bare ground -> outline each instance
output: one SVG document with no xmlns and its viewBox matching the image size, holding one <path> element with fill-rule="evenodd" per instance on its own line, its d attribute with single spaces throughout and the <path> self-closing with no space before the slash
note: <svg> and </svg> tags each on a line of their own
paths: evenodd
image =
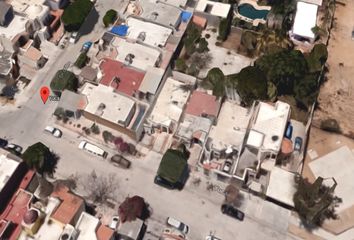
<svg viewBox="0 0 354 240">
<path fill-rule="evenodd" d="M 328 79 L 321 88 L 318 101 L 319 103 L 319 109 L 315 111 L 313 122 L 314 126 L 319 127 L 322 120 L 332 118 L 337 120 L 344 135 L 354 138 L 354 86 L 354 40 L 351 39 L 351 35 L 354 25 L 354 0 L 342 0 L 340 1 L 346 5 L 337 4 L 336 8 L 334 28 L 332 30 L 328 48 L 329 54 L 327 63 L 329 67 L 329 71 L 327 75 Z"/>
</svg>

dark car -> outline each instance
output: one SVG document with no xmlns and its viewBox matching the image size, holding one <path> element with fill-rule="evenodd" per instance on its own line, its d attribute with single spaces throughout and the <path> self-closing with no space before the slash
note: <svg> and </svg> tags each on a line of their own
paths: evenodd
<svg viewBox="0 0 354 240">
<path fill-rule="evenodd" d="M 239 219 L 237 220 L 243 221 L 244 217 L 244 213 L 230 205 L 224 204 L 221 207 L 221 209 L 222 213 L 234 218 Z"/>
<path fill-rule="evenodd" d="M 0 138 L 0 147 L 3 148 L 7 146 L 8 145 L 8 141 L 4 139 Z"/>
<path fill-rule="evenodd" d="M 111 157 L 111 162 L 113 162 L 113 164 L 125 169 L 128 169 L 130 167 L 131 163 L 130 161 L 121 156 L 117 154 Z"/>
<path fill-rule="evenodd" d="M 296 137 L 295 139 L 294 150 L 300 152 L 302 147 L 302 143 L 303 141 L 301 137 Z"/>
<path fill-rule="evenodd" d="M 154 180 L 154 183 L 161 186 L 166 188 L 169 189 L 175 189 L 176 187 L 175 185 L 164 179 L 159 176 L 156 176 Z"/>
</svg>

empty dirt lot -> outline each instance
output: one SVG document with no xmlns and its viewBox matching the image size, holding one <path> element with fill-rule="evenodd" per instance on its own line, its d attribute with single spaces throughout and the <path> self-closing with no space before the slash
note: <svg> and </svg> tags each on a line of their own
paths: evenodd
<svg viewBox="0 0 354 240">
<path fill-rule="evenodd" d="M 354 40 L 352 40 L 351 36 L 354 26 L 354 0 L 342 0 L 340 1 L 346 5 L 337 4 L 336 8 L 334 28 L 332 30 L 328 48 L 329 54 L 327 63 L 329 67 L 328 80 L 324 84 L 321 89 L 318 101 L 319 101 L 319 108 L 315 113 L 313 122 L 314 126 L 319 126 L 322 119 L 332 118 L 337 120 L 343 133 L 348 136 L 354 138 L 354 53 Z"/>
</svg>

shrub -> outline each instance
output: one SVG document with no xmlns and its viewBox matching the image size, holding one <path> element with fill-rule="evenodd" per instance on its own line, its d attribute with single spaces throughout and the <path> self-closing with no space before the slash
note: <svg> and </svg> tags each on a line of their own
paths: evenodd
<svg viewBox="0 0 354 240">
<path fill-rule="evenodd" d="M 208 39 L 212 36 L 211 35 L 207 33 L 206 35 L 205 33 L 205 38 Z"/>
<path fill-rule="evenodd" d="M 218 36 L 220 40 L 224 41 L 226 40 L 229 33 L 230 27 L 230 20 L 226 18 L 225 18 L 220 21 L 219 26 Z"/>
<path fill-rule="evenodd" d="M 201 38 L 199 41 L 198 47 L 197 51 L 200 53 L 202 53 L 206 51 L 209 51 L 208 44 L 208 43 L 205 38 Z"/>
<path fill-rule="evenodd" d="M 74 65 L 80 69 L 84 67 L 86 64 L 88 60 L 87 54 L 84 52 L 82 52 L 77 59 L 74 64 Z"/>
<path fill-rule="evenodd" d="M 111 9 L 107 11 L 103 18 L 103 23 L 105 27 L 108 27 L 109 25 L 114 23 L 117 18 L 117 12 L 115 10 Z"/>
<path fill-rule="evenodd" d="M 187 67 L 187 66 L 184 59 L 180 58 L 178 58 L 175 62 L 175 66 L 177 71 L 184 72 L 186 71 Z"/>
<path fill-rule="evenodd" d="M 104 130 L 106 131 L 103 131 L 102 135 L 104 140 L 107 144 L 107 142 L 112 142 L 114 139 L 114 137 L 112 133 L 108 131 Z"/>
<path fill-rule="evenodd" d="M 337 120 L 329 118 L 330 119 L 328 119 L 321 121 L 320 128 L 326 131 L 337 133 L 341 133 L 341 130 L 338 122 L 337 121 Z"/>
<path fill-rule="evenodd" d="M 91 131 L 89 128 L 85 128 L 85 130 L 84 131 L 86 135 L 90 135 Z"/>
<path fill-rule="evenodd" d="M 66 8 L 65 9 L 63 14 L 61 18 L 63 23 L 64 23 L 65 30 L 70 31 L 68 32 L 74 31 L 78 31 L 83 23 L 90 12 L 94 4 L 89 0 L 77 0 L 72 3 Z"/>
<path fill-rule="evenodd" d="M 92 133 L 96 134 L 96 135 L 100 134 L 100 130 L 98 125 L 94 124 L 91 126 L 91 129 Z"/>
</svg>

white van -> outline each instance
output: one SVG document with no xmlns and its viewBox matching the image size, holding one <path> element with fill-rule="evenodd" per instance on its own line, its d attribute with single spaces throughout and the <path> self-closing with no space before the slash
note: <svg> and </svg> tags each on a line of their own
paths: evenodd
<svg viewBox="0 0 354 240">
<path fill-rule="evenodd" d="M 81 141 L 78 147 L 81 149 L 85 150 L 91 153 L 102 157 L 105 158 L 107 157 L 108 153 L 102 149 L 86 141 Z"/>
</svg>

